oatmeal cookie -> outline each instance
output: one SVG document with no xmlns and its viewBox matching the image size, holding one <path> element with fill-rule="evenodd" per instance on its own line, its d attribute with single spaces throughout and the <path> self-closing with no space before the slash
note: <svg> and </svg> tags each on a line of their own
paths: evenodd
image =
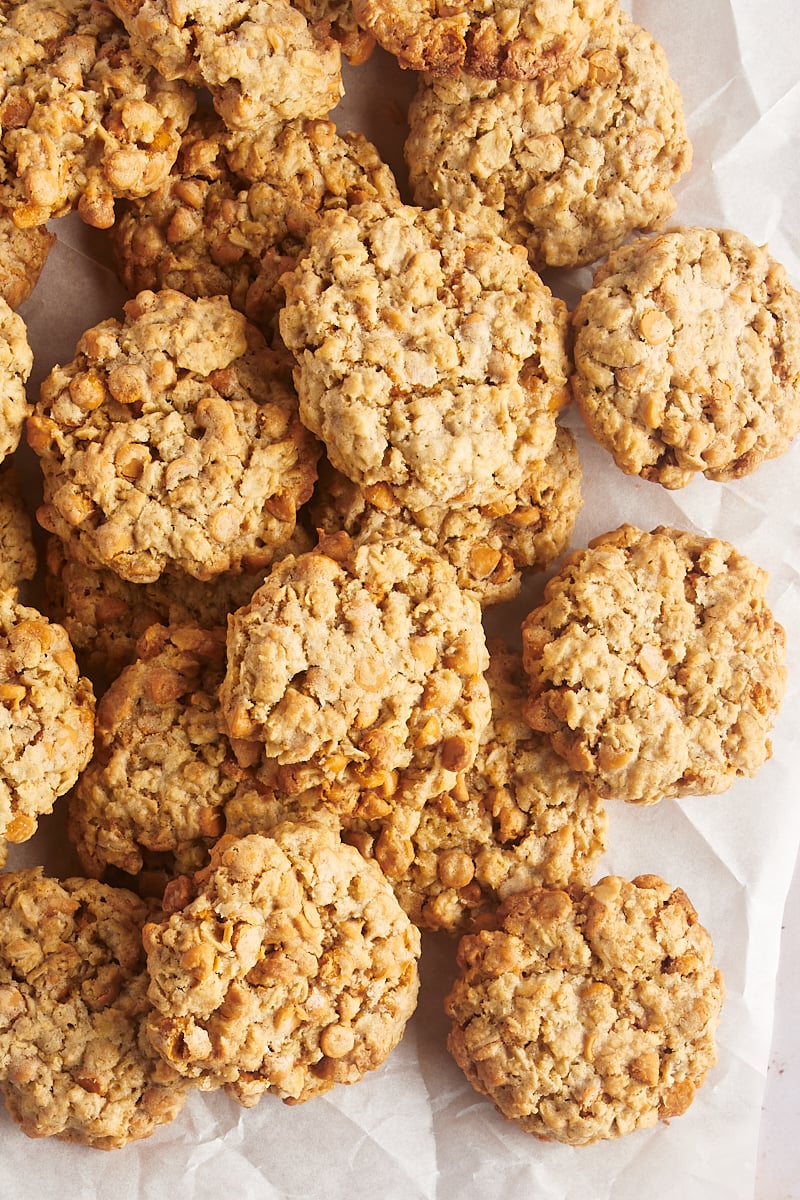
<svg viewBox="0 0 800 1200">
<path fill-rule="evenodd" d="M 377 42 L 396 57 L 403 68 L 450 76 L 461 70 L 480 77 L 526 79 L 556 70 L 581 50 L 590 34 L 612 14 L 616 6 L 608 0 L 557 0 L 553 3 L 529 3 L 525 0 L 460 0 L 444 5 L 434 0 L 353 0 L 353 10 L 359 23 L 376 37 Z"/>
<path fill-rule="evenodd" d="M 14 466 L 5 465 L 0 471 L 0 589 L 14 588 L 23 582 L 32 580 L 37 571 L 37 555 L 33 540 L 31 520 L 26 505 L 19 473 Z"/>
<path fill-rule="evenodd" d="M 153 625 L 138 642 L 138 659 L 122 671 L 98 703 L 93 757 L 76 784 L 69 798 L 68 829 L 85 873 L 101 879 L 109 865 L 135 878 L 151 865 L 166 877 L 192 872 L 206 863 L 210 847 L 224 832 L 223 809 L 241 774 L 219 722 L 217 691 L 225 671 L 225 630 L 186 625 L 169 627 Z"/>
<path fill-rule="evenodd" d="M 153 911 L 132 893 L 90 880 L 47 878 L 38 867 L 0 875 L 0 1088 L 12 1117 L 29 1137 L 53 1137 L 107 1150 L 144 1138 L 179 1114 L 186 1097 L 187 1083 L 155 1054 L 142 1029 L 150 1007 L 141 929 Z"/>
<path fill-rule="evenodd" d="M 548 734 L 554 747 L 575 770 L 585 772 L 602 795 L 646 804 L 667 797 L 724 792 L 738 776 L 753 776 L 771 753 L 769 733 L 782 701 L 785 684 L 785 633 L 767 607 L 767 574 L 725 541 L 661 526 L 649 533 L 625 524 L 570 555 L 546 587 L 542 603 L 526 616 L 522 629 L 525 668 L 531 682 L 526 716 L 533 728 Z"/>
<path fill-rule="evenodd" d="M 290 822 L 276 828 L 270 836 L 225 837 L 215 846 L 209 867 L 195 875 L 193 882 L 179 881 L 165 894 L 166 920 L 145 926 L 144 935 L 155 1012 L 148 1024 L 150 1040 L 167 1062 L 205 1089 L 223 1086 L 243 1106 L 252 1106 L 266 1091 L 297 1104 L 324 1092 L 337 1083 L 352 1083 L 380 1065 L 399 1041 L 417 1002 L 419 933 L 404 914 L 380 870 L 342 842 L 332 825 Z"/>
<path fill-rule="evenodd" d="M 452 1023 L 447 1045 L 474 1088 L 493 1101 L 499 1112 L 539 1139 L 582 1145 L 624 1135 L 685 1113 L 716 1060 L 715 1034 L 723 1001 L 723 979 L 713 964 L 713 943 L 686 894 L 652 874 L 629 880 L 609 875 L 582 894 L 539 888 L 510 898 L 499 911 L 497 929 L 465 935 L 458 948 L 458 975 L 444 1005 Z"/>
<path fill-rule="evenodd" d="M 414 201 L 426 207 L 443 205 L 462 211 L 490 210 L 497 218 L 497 229 L 507 240 L 524 244 L 534 267 L 572 267 L 598 260 L 636 231 L 660 229 L 677 204 L 671 188 L 691 165 L 691 152 L 679 89 L 670 76 L 666 56 L 649 34 L 623 15 L 555 76 L 533 81 L 483 81 L 460 76 L 450 79 L 423 76 L 409 110 L 409 133 L 405 150 Z"/>
<path fill-rule="evenodd" d="M 430 505 L 475 506 L 507 498 L 526 479 L 533 461 L 546 457 L 555 439 L 557 410 L 566 402 L 569 365 L 566 344 L 568 317 L 564 303 L 554 297 L 528 263 L 526 251 L 491 234 L 482 219 L 441 209 L 425 211 L 403 204 L 389 211 L 373 201 L 325 214 L 308 236 L 307 249 L 294 270 L 283 276 L 287 303 L 280 316 L 281 334 L 299 362 L 295 374 L 303 421 L 324 441 L 332 466 L 361 485 L 388 484 L 397 502 L 417 511 Z"/>
<path fill-rule="evenodd" d="M 183 82 L 169 82 L 134 57 L 126 30 L 101 0 L 6 0 L 0 38 L 0 202 L 20 228 L 41 227 L 47 220 L 76 209 L 86 224 L 106 228 L 114 223 L 114 197 L 145 195 L 160 185 L 175 160 L 181 134 L 197 104 L 195 92 Z"/>
<path fill-rule="evenodd" d="M 72 647 L 63 627 L 47 620 L 38 610 L 18 603 L 15 590 L 0 590 L 0 866 L 6 857 L 6 844 L 26 841 L 36 831 L 38 816 L 50 812 L 56 799 L 68 791 L 91 756 L 96 701 L 90 681 L 80 675 Z"/>
<path fill-rule="evenodd" d="M 168 79 L 181 79 L 209 91 L 214 107 L 230 129 L 250 129 L 303 116 L 324 117 L 336 106 L 342 94 L 340 45 L 320 29 L 315 33 L 304 15 L 285 0 L 189 0 L 179 4 L 167 0 L 111 0 L 110 6 L 126 26 L 134 52 Z"/>
<path fill-rule="evenodd" d="M 33 355 L 24 321 L 8 304 L 4 299 L 0 298 L 0 463 L 16 449 L 21 439 L 25 422 L 31 410 L 27 397 L 26 386 L 33 364 Z"/>
<path fill-rule="evenodd" d="M 278 563 L 249 603 L 229 618 L 226 674 L 219 695 L 226 728 L 242 765 L 271 759 L 280 769 L 280 786 L 289 793 L 320 786 L 329 800 L 346 811 L 365 792 L 387 811 L 400 802 L 420 806 L 430 795 L 454 785 L 457 775 L 472 764 L 490 711 L 488 688 L 483 673 L 488 661 L 478 601 L 460 589 L 453 568 L 411 529 L 396 537 L 380 537 L 355 543 L 344 533 L 322 539 L 316 550 Z"/>
<path fill-rule="evenodd" d="M 153 582 L 167 569 L 206 579 L 225 571 L 267 566 L 274 551 L 294 533 L 297 508 L 309 497 L 316 477 L 317 444 L 300 423 L 285 354 L 270 351 L 259 331 L 222 296 L 194 300 L 170 289 L 141 292 L 124 306 L 124 320 L 108 319 L 81 336 L 73 362 L 53 369 L 42 385 L 40 401 L 28 423 L 28 442 L 39 456 L 44 476 L 44 503 L 38 514 L 43 527 L 69 541 L 76 557 L 94 567 L 107 567 L 134 583 Z"/>
<path fill-rule="evenodd" d="M 14 222 L 11 213 L 0 209 L 0 296 L 14 311 L 29 298 L 41 274 L 50 252 L 56 241 L 56 236 L 43 225 L 20 229 Z"/>
<path fill-rule="evenodd" d="M 328 34 L 338 42 L 342 51 L 352 66 L 362 65 L 370 56 L 375 46 L 375 37 L 357 24 L 353 11 L 352 0 L 291 0 L 292 6 L 302 13 L 313 28 Z"/>
<path fill-rule="evenodd" d="M 473 593 L 483 606 L 513 599 L 520 591 L 522 571 L 546 569 L 566 549 L 581 505 L 581 467 L 572 431 L 558 427 L 552 451 L 545 458 L 532 463 L 529 474 L 520 487 L 503 501 L 483 507 L 452 509 L 434 505 L 416 513 L 397 504 L 390 489 L 381 483 L 364 489 L 336 471 L 324 458 L 320 464 L 320 478 L 308 510 L 316 528 L 330 534 L 342 528 L 356 540 L 380 529 L 400 530 L 405 524 L 419 528 L 426 543 L 436 548 L 456 569 L 460 587 Z"/>
<path fill-rule="evenodd" d="M 610 452 L 619 468 L 672 489 L 684 487 L 699 473 L 713 480 L 730 481 L 753 472 L 764 460 L 783 454 L 800 428 L 800 294 L 767 251 L 736 231 L 683 226 L 614 251 L 574 310 L 575 356 L 574 392 L 592 435 Z"/>
</svg>

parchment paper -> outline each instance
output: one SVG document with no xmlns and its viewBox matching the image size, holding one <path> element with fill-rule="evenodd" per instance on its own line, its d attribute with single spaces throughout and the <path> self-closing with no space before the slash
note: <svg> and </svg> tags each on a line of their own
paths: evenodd
<svg viewBox="0 0 800 1200">
<path fill-rule="evenodd" d="M 800 840 L 796 738 L 800 708 L 800 516 L 797 505 L 800 443 L 749 478 L 727 486 L 697 480 L 677 494 L 624 476 L 587 436 L 576 413 L 566 418 L 577 434 L 584 472 L 584 507 L 573 536 L 574 546 L 627 520 L 646 528 L 665 523 L 724 537 L 770 572 L 769 602 L 788 633 L 789 689 L 773 735 L 774 755 L 754 780 L 738 781 L 728 793 L 639 809 L 611 804 L 609 849 L 600 872 L 656 872 L 687 891 L 713 936 L 727 986 L 718 1064 L 687 1114 L 653 1130 L 581 1150 L 544 1144 L 520 1132 L 473 1092 L 447 1054 L 442 1000 L 453 971 L 454 943 L 443 937 L 424 937 L 421 1002 L 401 1044 L 383 1068 L 349 1089 L 341 1087 L 303 1106 L 287 1107 L 269 1095 L 247 1112 L 220 1094 L 193 1096 L 181 1118 L 146 1141 L 112 1153 L 26 1138 L 0 1113 L 0 1199 L 72 1197 L 274 1198 L 420 1200 L 520 1196 L 548 1200 L 639 1200 L 644 1194 L 662 1200 L 736 1200 L 757 1196 L 756 1166 L 761 1110 L 770 1044 L 783 907 Z M 676 188 L 679 204 L 673 222 L 735 227 L 770 248 L 800 286 L 800 8 L 795 0 L 668 0 L 645 0 L 624 5 L 663 45 L 683 94 L 695 153 L 694 169 Z M 70 360 L 78 335 L 91 324 L 118 312 L 124 296 L 108 266 L 104 238 L 71 217 L 52 223 L 60 239 L 34 295 L 22 310 L 36 356 L 30 395 L 54 362 Z M 360 128 L 376 142 L 401 176 L 404 110 L 415 81 L 378 52 L 364 67 L 345 71 L 346 96 L 335 115 L 341 128 Z M 9 867 L 41 861 L 55 874 L 74 870 L 58 807 L 31 842 L 12 851 Z M 493 611 L 486 623 L 515 640 L 520 618 L 539 597 L 542 580 L 533 580 L 516 603 Z M 588 271 L 547 279 L 572 304 L 590 280 Z"/>
</svg>

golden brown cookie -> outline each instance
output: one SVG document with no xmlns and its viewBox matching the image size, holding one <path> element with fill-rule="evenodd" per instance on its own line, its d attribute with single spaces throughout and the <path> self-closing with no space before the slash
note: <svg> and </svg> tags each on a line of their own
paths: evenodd
<svg viewBox="0 0 800 1200">
<path fill-rule="evenodd" d="M 26 419 L 31 410 L 26 391 L 26 385 L 33 366 L 33 354 L 28 338 L 26 325 L 21 316 L 12 310 L 6 301 L 0 298 L 0 462 L 16 449 L 20 441 Z"/>
<path fill-rule="evenodd" d="M 11 213 L 0 210 L 0 295 L 11 309 L 15 310 L 30 297 L 56 240 L 56 236 L 43 225 L 20 229 L 14 222 Z"/>
<path fill-rule="evenodd" d="M 22 482 L 19 471 L 12 465 L 5 465 L 0 471 L 0 588 L 6 589 L 15 587 L 34 578 L 37 568 L 37 556 L 32 534 L 32 525 L 22 488 Z"/>
<path fill-rule="evenodd" d="M 353 66 L 362 65 L 369 57 L 375 45 L 375 37 L 357 24 L 353 11 L 352 0 L 291 0 L 293 6 L 303 14 L 315 30 L 331 36 L 338 42 L 344 55 Z"/>
<path fill-rule="evenodd" d="M 723 999 L 723 978 L 713 964 L 713 943 L 686 894 L 652 874 L 629 880 L 609 875 L 582 894 L 540 888 L 512 897 L 501 908 L 496 929 L 464 936 L 458 949 L 459 973 L 444 1005 L 452 1023 L 447 1045 L 474 1088 L 492 1100 L 500 1113 L 537 1138 L 581 1145 L 630 1133 L 685 1113 L 716 1060 L 715 1034 Z"/>
</svg>

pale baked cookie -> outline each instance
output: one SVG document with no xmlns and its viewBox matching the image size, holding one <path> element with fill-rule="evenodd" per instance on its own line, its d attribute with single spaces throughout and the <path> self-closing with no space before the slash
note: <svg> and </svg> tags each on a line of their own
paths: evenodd
<svg viewBox="0 0 800 1200">
<path fill-rule="evenodd" d="M 529 78 L 556 70 L 580 51 L 589 35 L 617 7 L 608 0 L 553 0 L 547 3 L 530 3 L 525 0 L 460 0 L 444 5 L 435 0 L 352 0 L 356 19 L 406 68 L 445 75 L 462 71 L 486 78 Z"/>
<path fill-rule="evenodd" d="M 25 501 L 20 475 L 15 467 L 6 465 L 0 472 L 0 589 L 13 588 L 34 578 L 37 568 L 37 556 L 32 534 L 32 524 Z"/>
<path fill-rule="evenodd" d="M 329 823 L 285 823 L 267 837 L 223 838 L 213 850 L 210 866 L 189 880 L 177 881 L 165 894 L 166 920 L 145 926 L 144 937 L 151 982 L 149 995 L 157 1011 L 147 1024 L 151 1041 L 167 1062 L 204 1089 L 223 1087 L 241 1104 L 251 1107 L 267 1091 L 290 1103 L 304 1102 L 340 1083 L 351 1083 L 382 1064 L 401 1037 L 417 1003 L 419 934 L 400 907 L 381 871 L 339 840 L 338 832 Z"/>
<path fill-rule="evenodd" d="M 488 662 L 479 604 L 458 586 L 454 569 L 411 528 L 398 535 L 353 542 L 344 532 L 322 540 L 317 550 L 278 563 L 248 604 L 228 618 L 227 674 L 220 690 L 221 712 L 239 760 L 246 766 L 270 760 L 279 770 L 278 786 L 290 794 L 319 786 L 330 803 L 346 811 L 365 793 L 389 812 L 397 803 L 420 807 L 429 796 L 447 788 L 474 762 L 480 735 L 490 715 L 489 692 L 483 673 Z"/>
<path fill-rule="evenodd" d="M 25 422 L 31 410 L 26 391 L 26 385 L 33 366 L 33 354 L 28 338 L 25 322 L 8 304 L 4 299 L 0 298 L 0 462 L 15 450 L 20 442 Z"/>
<path fill-rule="evenodd" d="M 546 587 L 542 603 L 526 616 L 522 629 L 525 668 L 531 683 L 526 715 L 533 728 L 549 734 L 554 747 L 575 770 L 584 772 L 601 795 L 647 804 L 666 797 L 723 792 L 740 776 L 753 776 L 771 753 L 769 733 L 782 701 L 785 684 L 785 632 L 772 615 L 766 600 L 767 574 L 727 542 L 661 526 L 649 533 L 625 524 L 570 555 Z"/>
<path fill-rule="evenodd" d="M 92 880 L 47 878 L 38 867 L 0 875 L 0 1091 L 13 1118 L 30 1138 L 53 1137 L 107 1150 L 147 1137 L 179 1114 L 186 1097 L 187 1083 L 156 1055 L 144 1034 L 143 1023 L 150 1009 L 141 928 L 153 911 L 129 891 L 109 887 Z"/>
<path fill-rule="evenodd" d="M 136 878 L 149 869 L 164 879 L 196 870 L 207 861 L 209 848 L 224 832 L 223 809 L 241 774 L 219 722 L 217 691 L 225 670 L 225 628 L 208 630 L 188 625 L 167 627 L 154 624 L 138 642 L 138 658 L 114 680 L 98 704 L 93 757 L 69 795 L 68 829 L 86 874 L 101 879 L 109 866 Z"/>
<path fill-rule="evenodd" d="M 768 252 L 737 231 L 681 227 L 616 250 L 598 272 L 574 311 L 575 357 L 574 393 L 591 432 L 622 470 L 674 489 L 687 485 L 698 472 L 713 480 L 730 481 L 753 472 L 764 460 L 783 454 L 800 428 L 800 294 Z"/>
<path fill-rule="evenodd" d="M 298 119 L 277 125 L 254 136 L 230 138 L 219 119 L 207 113 L 197 116 L 188 130 L 173 172 L 160 189 L 145 199 L 120 205 L 111 238 L 120 277 L 132 294 L 144 288 L 172 287 L 194 297 L 223 294 L 266 332 L 274 326 L 285 297 L 278 281 L 282 273 L 294 265 L 308 232 L 322 211 L 374 198 L 389 206 L 400 202 L 395 179 L 373 145 L 360 134 L 339 134 L 331 121 Z"/>
<path fill-rule="evenodd" d="M 362 65 L 369 57 L 375 46 L 375 37 L 358 25 L 354 16 L 352 0 L 291 0 L 292 6 L 302 12 L 314 29 L 323 31 L 335 39 L 340 45 L 342 52 L 353 66 Z"/>
<path fill-rule="evenodd" d="M 541 888 L 510 898 L 499 911 L 497 929 L 464 936 L 458 950 L 459 972 L 444 1005 L 452 1023 L 447 1045 L 475 1089 L 492 1100 L 499 1112 L 539 1139 L 582 1145 L 621 1136 L 685 1113 L 716 1060 L 715 1034 L 725 993 L 721 973 L 714 966 L 712 940 L 685 893 L 651 874 L 629 880 L 609 875 L 582 894 Z"/>
<path fill-rule="evenodd" d="M 56 238 L 44 225 L 20 229 L 14 222 L 11 213 L 0 210 L 0 296 L 14 311 L 29 298 L 40 276 Z"/>
<path fill-rule="evenodd" d="M 307 249 L 295 269 L 283 277 L 287 303 L 280 316 L 281 335 L 298 360 L 296 379 L 303 421 L 324 441 L 332 465 L 361 485 L 387 484 L 398 503 L 417 510 L 433 505 L 475 506 L 506 499 L 526 479 L 533 461 L 546 457 L 554 442 L 556 413 L 566 400 L 569 364 L 566 346 L 567 312 L 527 262 L 526 251 L 491 234 L 482 218 L 403 205 L 390 210 L 370 201 L 349 210 L 326 213 L 308 236 Z"/>
<path fill-rule="evenodd" d="M 133 55 L 126 31 L 102 0 L 7 0 L 0 37 L 0 205 L 11 212 L 15 224 L 30 229 L 75 209 L 89 225 L 105 228 L 114 223 L 114 197 L 145 195 L 164 180 L 178 152 L 180 136 L 197 104 L 194 91 L 183 82 L 168 82 Z"/>
<path fill-rule="evenodd" d="M 497 230 L 509 240 L 525 244 L 534 267 L 572 267 L 599 259 L 635 232 L 659 229 L 677 205 L 671 188 L 691 166 L 691 152 L 679 89 L 670 76 L 665 54 L 646 32 L 623 14 L 599 36 L 593 36 L 584 51 L 553 77 L 531 81 L 481 81 L 461 75 L 449 80 L 424 75 L 409 109 L 409 136 L 404 146 L 414 201 L 426 207 L 442 205 L 463 211 L 489 210 L 497 216 Z"/>
<path fill-rule="evenodd" d="M 15 590 L 0 590 L 0 866 L 5 860 L 7 843 L 24 842 L 34 834 L 39 816 L 51 811 L 56 799 L 68 791 L 91 756 L 96 700 L 89 680 L 80 676 L 74 653 L 64 628 L 47 620 L 38 610 L 18 603 Z"/>
<path fill-rule="evenodd" d="M 335 107 L 342 94 L 341 55 L 338 43 L 321 29 L 315 34 L 305 16 L 285 0 L 185 0 L 181 4 L 162 0 L 111 0 L 111 7 L 127 27 L 134 52 L 168 79 L 181 79 L 209 91 L 214 107 L 230 129 L 246 129 L 285 121 L 300 116 L 323 117 Z"/>
<path fill-rule="evenodd" d="M 321 460 L 319 481 L 308 510 L 315 527 L 329 534 L 341 528 L 355 538 L 409 524 L 419 529 L 426 543 L 434 547 L 456 568 L 460 587 L 473 592 L 483 607 L 514 598 L 520 589 L 523 570 L 545 570 L 567 547 L 581 504 L 581 467 L 572 431 L 559 427 L 552 449 L 545 458 L 534 462 L 523 484 L 506 499 L 487 506 L 455 509 L 432 506 L 416 513 L 395 503 L 391 489 L 380 483 L 364 489 Z"/>
<path fill-rule="evenodd" d="M 109 319 L 87 331 L 78 342 L 74 361 L 54 368 L 42 385 L 40 401 L 28 423 L 28 442 L 40 457 L 44 478 L 44 503 L 38 515 L 43 527 L 69 541 L 75 555 L 90 566 L 110 568 L 134 583 L 153 582 L 167 569 L 207 580 L 220 572 L 265 566 L 294 532 L 297 508 L 309 497 L 316 475 L 317 444 L 300 422 L 285 355 L 270 351 L 259 331 L 222 296 L 194 300 L 168 288 L 156 293 L 145 290 L 124 305 L 124 319 Z"/>
</svg>

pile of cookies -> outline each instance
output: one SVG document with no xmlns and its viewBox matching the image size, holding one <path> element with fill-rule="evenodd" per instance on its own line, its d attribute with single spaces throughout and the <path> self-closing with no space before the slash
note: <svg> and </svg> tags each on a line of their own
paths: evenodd
<svg viewBox="0 0 800 1200">
<path fill-rule="evenodd" d="M 449 934 L 458 950 L 448 1047 L 474 1087 L 534 1136 L 582 1146 L 684 1113 L 713 1063 L 723 987 L 710 936 L 684 891 L 653 875 L 593 879 L 607 843 L 609 800 L 641 805 L 721 792 L 763 766 L 785 687 L 784 632 L 768 608 L 766 573 L 726 542 L 673 528 L 624 525 L 567 554 L 582 498 L 576 439 L 558 417 L 573 400 L 615 468 L 665 488 L 737 479 L 785 450 L 800 429 L 800 298 L 780 264 L 736 231 L 662 226 L 676 207 L 671 188 L 692 163 L 680 95 L 661 50 L 612 0 L 397 5 L 384 0 L 246 0 L 184 10 L 163 0 L 32 0 L 5 4 L 0 63 L 2 258 L 0 314 L 2 615 L 0 863 L 59 802 L 85 876 L 56 880 L 35 867 L 0 874 L 0 1092 L 23 1131 L 112 1149 L 175 1119 L 191 1090 L 222 1090 L 246 1108 L 270 1094 L 299 1104 L 383 1064 L 417 1006 L 422 930 Z M 32 356 L 18 308 L 36 286 L 61 215 L 74 211 L 105 235 L 129 297 L 122 314 L 92 326 L 28 399 Z M 355 72 L 377 44 L 419 79 L 407 120 L 408 195 L 363 135 L 339 132 L 329 116 L 343 93 L 342 56 Z M 502 643 L 486 636 L 484 616 L 537 572 L 550 574 L 542 599 Z M 540 272 L 598 262 L 593 282 L 571 313 Z M 41 472 L 35 539 L 12 460 L 23 434 Z"/>
</svg>

